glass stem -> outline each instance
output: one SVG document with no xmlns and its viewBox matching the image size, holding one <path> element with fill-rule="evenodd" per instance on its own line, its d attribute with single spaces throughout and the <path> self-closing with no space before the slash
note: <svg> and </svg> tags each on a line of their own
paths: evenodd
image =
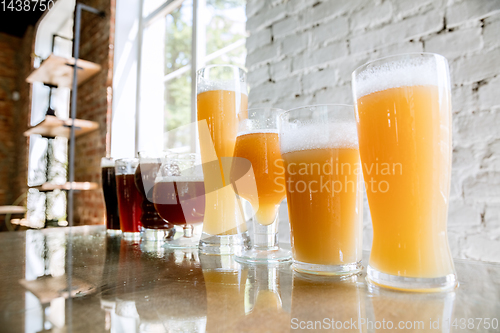
<svg viewBox="0 0 500 333">
<path fill-rule="evenodd" d="M 274 222 L 268 225 L 263 225 L 258 222 L 256 216 L 253 217 L 254 227 L 254 237 L 253 248 L 260 250 L 275 250 L 279 248 L 278 237 L 279 214 L 277 210 Z"/>
</svg>

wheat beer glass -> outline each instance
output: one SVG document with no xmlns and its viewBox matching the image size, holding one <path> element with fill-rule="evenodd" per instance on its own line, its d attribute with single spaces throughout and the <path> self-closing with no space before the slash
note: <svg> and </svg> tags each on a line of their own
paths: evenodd
<svg viewBox="0 0 500 333">
<path fill-rule="evenodd" d="M 120 219 L 120 225 L 123 238 L 127 240 L 139 240 L 142 226 L 141 220 L 142 210 L 142 196 L 135 184 L 135 172 L 140 160 L 136 158 L 132 158 L 128 159 L 120 159 L 116 161 L 115 170 L 116 182 Z"/>
<path fill-rule="evenodd" d="M 280 204 L 286 196 L 283 169 L 283 163 L 279 149 L 279 142 L 277 124 L 277 116 L 284 110 L 272 108 L 258 108 L 248 110 L 248 119 L 240 119 L 231 173 L 231 182 L 236 185 L 236 193 L 250 203 L 254 211 L 253 220 L 253 230 L 252 249 L 246 250 L 236 257 L 237 261 L 260 262 L 277 262 L 291 260 L 291 252 L 280 248 L 278 242 L 278 229 L 279 221 L 278 210 Z M 238 186 L 241 177 L 250 177 L 242 185 Z M 251 167 L 252 172 L 245 172 Z M 256 188 L 251 185 L 256 184 Z"/>
<path fill-rule="evenodd" d="M 446 59 L 440 55 L 420 53 L 394 56 L 367 63 L 354 71 L 352 83 L 353 95 L 355 103 L 360 153 L 373 226 L 373 242 L 367 274 L 369 280 L 374 284 L 391 288 L 418 291 L 437 291 L 455 288 L 457 282 L 447 238 L 447 216 L 451 169 L 451 104 L 449 71 Z"/>
<path fill-rule="evenodd" d="M 226 65 L 213 65 L 200 69 L 197 73 L 197 112 L 199 141 L 204 173 L 206 197 L 205 214 L 202 237 L 200 243 L 200 252 L 210 254 L 226 254 L 237 253 L 248 246 L 249 242 L 244 217 L 237 200 L 234 189 L 230 182 L 229 177 L 236 139 L 239 119 L 246 118 L 247 112 L 247 95 L 246 76 L 244 71 L 236 66 Z"/>
<path fill-rule="evenodd" d="M 279 129 L 280 149 L 284 164 L 286 193 L 291 231 L 291 242 L 293 258 L 293 268 L 297 271 L 304 273 L 326 275 L 347 275 L 355 273 L 361 269 L 362 247 L 362 180 L 353 107 L 346 105 L 316 105 L 289 110 L 279 116 Z"/>
</svg>

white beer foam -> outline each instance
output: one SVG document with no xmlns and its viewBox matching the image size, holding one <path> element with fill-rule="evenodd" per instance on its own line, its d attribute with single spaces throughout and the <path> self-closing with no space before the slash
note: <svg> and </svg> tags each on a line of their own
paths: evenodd
<svg viewBox="0 0 500 333">
<path fill-rule="evenodd" d="M 108 167 L 115 167 L 115 160 L 102 159 L 101 162 L 101 168 Z"/>
<path fill-rule="evenodd" d="M 242 82 L 233 80 L 222 80 L 218 81 L 201 82 L 197 84 L 197 94 L 209 91 L 215 91 L 220 90 L 231 91 L 241 93 L 248 96 L 247 87 L 246 82 Z M 239 82 L 239 87 L 237 86 Z M 237 87 L 239 89 L 237 92 Z"/>
<path fill-rule="evenodd" d="M 358 141 L 356 127 L 355 123 L 351 122 L 340 122 L 336 123 L 310 124 L 302 125 L 296 130 L 287 130 L 280 135 L 280 146 L 281 154 L 296 151 L 331 148 L 347 148 L 358 149 Z"/>
<path fill-rule="evenodd" d="M 259 129 L 257 130 L 253 130 L 243 131 L 239 133 L 238 133 L 237 137 L 242 136 L 250 134 L 264 134 L 269 133 L 278 134 L 278 130 L 276 129 Z"/>
<path fill-rule="evenodd" d="M 436 67 L 436 62 L 434 58 L 412 58 L 385 63 L 377 66 L 369 67 L 358 74 L 353 82 L 357 98 L 376 92 L 392 88 L 396 88 L 406 86 L 411 86 L 438 85 L 438 77 Z"/>
</svg>

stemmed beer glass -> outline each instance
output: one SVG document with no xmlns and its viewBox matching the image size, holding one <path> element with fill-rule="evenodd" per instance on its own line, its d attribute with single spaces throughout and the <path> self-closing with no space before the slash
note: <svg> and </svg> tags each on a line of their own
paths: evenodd
<svg viewBox="0 0 500 333">
<path fill-rule="evenodd" d="M 283 162 L 280 155 L 277 122 L 277 116 L 284 110 L 273 108 L 258 108 L 248 110 L 248 118 L 239 120 L 239 125 L 234 154 L 235 159 L 232 164 L 231 175 L 232 183 L 236 185 L 236 191 L 239 196 L 249 201 L 254 211 L 253 222 L 253 247 L 236 256 L 236 260 L 251 262 L 277 262 L 291 260 L 291 251 L 280 248 L 278 244 L 279 206 L 285 197 L 285 183 Z M 243 176 L 247 178 L 241 184 L 240 180 Z"/>
</svg>

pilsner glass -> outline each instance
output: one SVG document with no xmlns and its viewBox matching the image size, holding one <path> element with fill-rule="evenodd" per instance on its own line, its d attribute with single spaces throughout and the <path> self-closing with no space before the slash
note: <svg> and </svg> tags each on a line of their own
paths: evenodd
<svg viewBox="0 0 500 333">
<path fill-rule="evenodd" d="M 200 249 L 202 253 L 213 254 L 227 254 L 236 253 L 249 246 L 249 242 L 244 217 L 239 207 L 236 195 L 229 181 L 231 158 L 233 157 L 239 119 L 246 117 L 248 99 L 245 72 L 236 66 L 226 65 L 212 65 L 199 70 L 197 74 L 197 109 L 198 129 L 200 148 L 203 164 L 203 171 L 205 180 L 206 200 L 206 207 L 202 238 L 200 242 Z"/>
<path fill-rule="evenodd" d="M 247 200 L 251 204 L 255 214 L 253 218 L 254 222 L 253 230 L 254 235 L 252 249 L 243 251 L 241 255 L 236 255 L 236 260 L 252 262 L 275 262 L 291 260 L 291 252 L 280 248 L 278 244 L 278 231 L 279 219 L 278 212 L 279 206 L 285 197 L 285 181 L 283 173 L 283 162 L 280 155 L 277 125 L 277 116 L 285 110 L 270 108 L 248 109 L 248 119 L 240 119 L 234 154 L 235 159 L 232 166 L 231 175 L 232 183 L 237 184 L 238 179 L 250 166 L 253 170 L 248 181 L 256 184 L 256 189 L 252 186 L 237 186 L 236 191 L 239 196 Z"/>
<path fill-rule="evenodd" d="M 279 115 L 279 127 L 280 149 L 284 164 L 286 191 L 291 232 L 291 241 L 293 257 L 293 268 L 297 271 L 305 273 L 327 275 L 340 275 L 357 273 L 361 268 L 362 246 L 362 180 L 353 107 L 346 105 L 315 105 L 290 110 Z"/>
<path fill-rule="evenodd" d="M 440 55 L 419 53 L 388 57 L 365 64 L 354 71 L 352 89 L 355 102 L 360 152 L 373 226 L 373 242 L 367 274 L 370 281 L 374 284 L 391 288 L 418 291 L 436 291 L 455 288 L 457 281 L 447 239 L 447 216 L 451 169 L 451 101 L 449 71 L 446 59 Z"/>
<path fill-rule="evenodd" d="M 142 226 L 140 219 L 142 212 L 142 197 L 135 184 L 135 172 L 139 162 L 138 158 L 132 158 L 130 159 L 120 159 L 116 161 L 115 171 L 118 200 L 118 202 L 120 213 L 120 225 L 124 239 L 131 240 L 140 240 L 140 230 Z"/>
<path fill-rule="evenodd" d="M 106 210 L 106 221 L 107 233 L 111 235 L 119 234 L 121 233 L 120 226 L 119 212 L 116 183 L 115 170 L 115 162 L 113 158 L 102 157 L 101 162 L 102 186 Z"/>
<path fill-rule="evenodd" d="M 141 151 L 139 154 L 139 164 L 135 173 L 135 183 L 142 197 L 142 209 L 141 222 L 144 228 L 142 231 L 142 239 L 148 241 L 163 241 L 173 239 L 175 232 L 175 228 L 160 216 L 156 210 L 153 201 L 153 189 L 156 177 L 160 168 L 165 152 Z"/>
<path fill-rule="evenodd" d="M 202 231 L 202 224 L 204 220 L 205 204 L 205 188 L 201 163 L 201 159 L 199 154 L 188 153 L 184 154 L 176 154 L 171 157 L 167 156 L 164 161 L 159 170 L 155 181 L 153 193 L 153 200 L 156 210 L 161 217 L 173 225 L 184 226 L 184 237 L 174 240 L 168 242 L 167 246 L 171 248 L 182 248 L 197 247 L 199 243 Z"/>
</svg>

